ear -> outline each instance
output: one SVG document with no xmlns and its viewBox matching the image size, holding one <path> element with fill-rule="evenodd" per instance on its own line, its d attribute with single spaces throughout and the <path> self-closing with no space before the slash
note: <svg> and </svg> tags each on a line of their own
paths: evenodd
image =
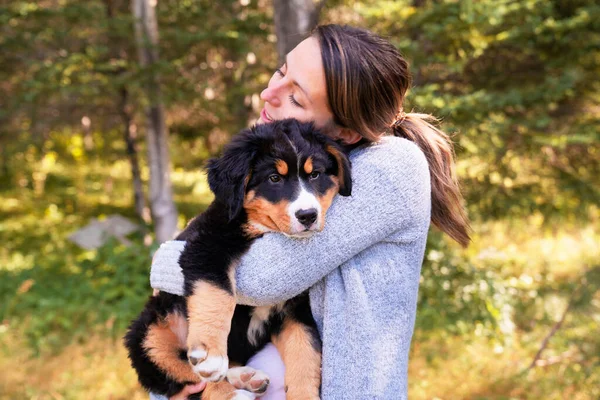
<svg viewBox="0 0 600 400">
<path fill-rule="evenodd" d="M 360 141 L 362 137 L 359 133 L 349 128 L 338 127 L 338 133 L 336 139 L 341 140 L 343 144 L 347 145 L 351 145 L 356 143 Z"/>
<path fill-rule="evenodd" d="M 336 144 L 326 144 L 326 150 L 335 160 L 337 164 L 338 173 L 337 177 L 339 182 L 339 194 L 343 196 L 350 196 L 352 188 L 351 167 L 350 161 L 346 155 L 340 147 Z"/>
<path fill-rule="evenodd" d="M 207 166 L 209 186 L 215 195 L 216 199 L 226 204 L 229 210 L 229 217 L 230 221 L 237 217 L 242 209 L 244 201 L 246 186 L 249 180 L 251 172 L 251 166 L 257 151 L 257 147 L 250 138 L 252 134 L 252 130 L 245 130 L 233 138 L 231 142 L 226 146 L 221 157 L 209 160 Z"/>
</svg>

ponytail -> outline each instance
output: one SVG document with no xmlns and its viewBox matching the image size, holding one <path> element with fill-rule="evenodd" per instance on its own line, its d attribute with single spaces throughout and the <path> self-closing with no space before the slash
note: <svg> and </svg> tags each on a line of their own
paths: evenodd
<svg viewBox="0 0 600 400">
<path fill-rule="evenodd" d="M 323 25 L 316 28 L 313 34 L 319 40 L 327 90 L 328 101 L 336 124 L 359 133 L 365 142 L 375 142 L 391 127 L 395 136 L 403 137 L 415 143 L 425 154 L 429 167 L 431 179 L 432 205 L 431 220 L 434 225 L 465 247 L 470 243 L 468 218 L 462 204 L 463 200 L 454 171 L 454 154 L 452 142 L 446 134 L 432 125 L 437 120 L 431 115 L 402 112 L 404 97 L 411 83 L 409 64 L 389 41 L 365 29 L 336 25 Z M 395 121 L 391 126 L 389 121 Z"/>
<path fill-rule="evenodd" d="M 433 224 L 464 247 L 468 245 L 471 239 L 469 234 L 470 228 L 468 218 L 462 204 L 463 200 L 454 169 L 454 152 L 453 145 L 447 134 L 432 125 L 438 120 L 429 114 L 406 113 L 392 126 L 394 136 L 405 138 L 415 143 L 423 152 L 426 157 L 429 167 L 431 179 L 431 192 L 432 204 L 431 219 Z"/>
</svg>

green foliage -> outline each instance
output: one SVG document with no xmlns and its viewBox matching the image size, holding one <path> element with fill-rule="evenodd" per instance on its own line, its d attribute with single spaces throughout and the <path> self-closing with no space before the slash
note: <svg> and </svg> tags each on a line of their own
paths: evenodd
<svg viewBox="0 0 600 400">
<path fill-rule="evenodd" d="M 259 91 L 267 81 L 263 68 L 277 60 L 269 42 L 267 56 L 259 57 L 250 52 L 265 49 L 269 17 L 253 3 L 243 6 L 237 1 L 223 2 L 196 2 L 162 1 L 158 3 L 158 20 L 161 37 L 160 60 L 155 71 L 144 70 L 138 65 L 129 2 L 124 0 L 104 1 L 95 0 L 86 2 L 70 1 L 48 4 L 31 1 L 16 1 L 0 7 L 0 19 L 3 27 L 0 43 L 4 50 L 0 56 L 0 79 L 10 96 L 0 97 L 0 144 L 14 148 L 8 139 L 13 135 L 33 135 L 35 141 L 45 136 L 48 129 L 81 128 L 80 121 L 85 115 L 91 118 L 92 125 L 110 129 L 120 125 L 120 90 L 125 89 L 131 94 L 129 108 L 138 114 L 151 99 L 144 98 L 142 87 L 152 72 L 158 72 L 173 132 L 193 130 L 196 136 L 207 136 L 216 128 L 229 134 L 245 126 L 249 117 L 251 96 Z"/>
<path fill-rule="evenodd" d="M 29 346 L 36 351 L 51 350 L 56 351 L 78 340 L 84 341 L 94 333 L 119 337 L 131 320 L 136 315 L 151 292 L 149 284 L 149 266 L 154 248 L 144 245 L 148 228 L 135 219 L 130 188 L 129 166 L 122 158 L 123 145 L 118 132 L 110 131 L 101 136 L 94 135 L 94 151 L 85 151 L 82 137 L 68 132 L 53 132 L 39 147 L 28 146 L 24 152 L 15 154 L 8 164 L 13 173 L 8 181 L 0 181 L 0 265 L 0 344 L 4 335 L 15 334 L 27 339 Z M 200 212 L 212 199 L 202 171 L 193 168 L 193 163 L 206 156 L 206 149 L 195 141 L 175 142 L 177 148 L 186 148 L 185 154 L 177 159 L 190 167 L 189 173 L 176 168 L 173 175 L 175 198 L 182 213 L 182 223 Z M 98 218 L 115 213 L 123 215 L 139 223 L 144 229 L 136 236 L 129 238 L 133 243 L 129 248 L 114 241 L 95 251 L 85 251 L 68 240 L 69 235 L 89 222 L 91 218 Z M 5 185 L 15 181 L 15 186 Z M 145 166 L 142 173 L 148 175 Z"/>
<path fill-rule="evenodd" d="M 140 244 L 126 248 L 113 242 L 94 252 L 83 253 L 71 260 L 60 253 L 49 255 L 43 260 L 39 260 L 33 268 L 20 271 L 0 271 L 0 288 L 2 292 L 0 318 L 13 322 L 8 329 L 18 329 L 19 323 L 24 323 L 26 327 L 23 332 L 34 349 L 60 348 L 77 340 L 85 340 L 95 332 L 117 336 L 122 333 L 131 320 L 142 307 L 149 294 L 147 274 L 151 259 L 149 249 Z"/>
<path fill-rule="evenodd" d="M 368 26 L 391 37 L 413 64 L 415 85 L 406 108 L 429 112 L 444 119 L 444 127 L 455 133 L 459 147 L 460 170 L 471 216 L 480 219 L 527 216 L 536 211 L 551 221 L 586 220 L 589 207 L 596 207 L 600 198 L 600 187 L 596 178 L 600 172 L 599 96 L 600 90 L 600 8 L 595 1 L 566 1 L 527 0 L 523 1 L 455 1 L 425 2 L 418 8 L 408 2 L 391 2 L 369 1 L 357 8 Z"/>
<path fill-rule="evenodd" d="M 476 328 L 488 335 L 493 335 L 498 332 L 498 326 L 502 318 L 500 310 L 505 303 L 500 294 L 505 292 L 505 288 L 499 286 L 501 283 L 494 269 L 480 270 L 470 263 L 451 246 L 437 235 L 431 235 L 437 240 L 429 239 L 426 260 L 422 269 L 419 297 L 420 306 L 416 325 L 423 331 L 435 331 L 442 328 L 449 334 L 465 334 L 472 331 Z"/>
</svg>

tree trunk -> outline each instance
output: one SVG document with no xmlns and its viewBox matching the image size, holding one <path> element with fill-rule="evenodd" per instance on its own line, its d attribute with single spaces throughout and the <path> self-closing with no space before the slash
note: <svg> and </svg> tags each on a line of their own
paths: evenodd
<svg viewBox="0 0 600 400">
<path fill-rule="evenodd" d="M 136 213 L 140 218 L 146 222 L 150 222 L 146 210 L 146 206 L 139 164 L 137 147 L 135 141 L 135 133 L 133 127 L 131 114 L 128 109 L 128 90 L 123 86 L 120 90 L 120 96 L 119 111 L 123 124 L 123 130 L 127 153 L 129 160 L 131 169 L 134 192 L 134 201 Z"/>
<path fill-rule="evenodd" d="M 129 92 L 125 83 L 118 86 L 119 97 L 117 109 L 123 123 L 123 135 L 126 145 L 126 150 L 130 165 L 132 177 L 134 203 L 136 214 L 148 224 L 150 221 L 149 214 L 146 204 L 140 170 L 134 125 L 132 125 L 132 115 L 129 105 Z M 118 11 L 116 6 L 112 0 L 104 0 L 109 21 L 108 39 L 109 53 L 111 58 L 116 59 L 123 59 L 127 58 L 127 53 L 122 48 L 122 41 L 119 41 L 119 37 L 113 33 L 117 30 L 114 26 L 114 21 L 115 15 Z M 113 72 L 118 76 L 127 71 L 123 68 L 120 68 Z M 86 132 L 86 134 L 89 130 L 89 123 Z"/>
<path fill-rule="evenodd" d="M 149 103 L 146 111 L 148 123 L 147 130 L 148 161 L 150 169 L 150 182 L 149 186 L 151 211 L 154 222 L 156 238 L 160 243 L 172 238 L 177 228 L 177 213 L 173 198 L 170 177 L 170 170 L 167 138 L 168 134 L 166 126 L 164 111 L 161 101 L 161 95 L 158 77 L 156 73 L 150 73 L 145 86 Z M 156 0 L 132 0 L 132 10 L 135 21 L 135 32 L 139 58 L 141 66 L 149 70 L 158 62 L 158 29 L 155 12 Z"/>
<path fill-rule="evenodd" d="M 412 72 L 412 87 L 419 87 L 422 83 L 422 74 L 420 68 L 413 68 L 411 72 Z M 421 40 L 422 35 L 422 31 L 418 28 L 413 29 L 409 30 L 409 36 L 412 41 L 418 43 L 416 44 L 422 45 Z M 413 7 L 418 8 L 423 8 L 426 4 L 426 0 L 413 0 L 412 3 Z M 420 45 L 418 48 L 422 48 Z"/>
<path fill-rule="evenodd" d="M 285 63 L 285 56 L 303 40 L 309 35 L 312 30 L 318 23 L 320 12 L 326 0 L 317 1 L 309 0 L 274 0 L 274 20 L 277 39 L 277 48 L 280 64 Z"/>
<path fill-rule="evenodd" d="M 2 144 L 0 139 L 0 147 L 2 150 L 0 153 L 0 162 L 2 173 L 0 175 L 4 177 L 8 177 L 10 172 L 9 170 L 8 163 L 8 152 L 6 144 Z"/>
</svg>

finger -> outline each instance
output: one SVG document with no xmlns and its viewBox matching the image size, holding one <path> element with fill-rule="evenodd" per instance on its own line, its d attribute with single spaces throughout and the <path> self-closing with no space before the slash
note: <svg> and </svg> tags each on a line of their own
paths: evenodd
<svg viewBox="0 0 600 400">
<path fill-rule="evenodd" d="M 201 382 L 193 385 L 187 385 L 184 389 L 187 395 L 201 392 L 205 388 L 207 383 L 205 382 Z"/>
<path fill-rule="evenodd" d="M 206 382 L 201 382 L 199 383 L 185 386 L 183 390 L 175 395 L 169 398 L 169 400 L 187 400 L 188 395 L 189 395 L 201 392 L 206 386 Z"/>
</svg>

